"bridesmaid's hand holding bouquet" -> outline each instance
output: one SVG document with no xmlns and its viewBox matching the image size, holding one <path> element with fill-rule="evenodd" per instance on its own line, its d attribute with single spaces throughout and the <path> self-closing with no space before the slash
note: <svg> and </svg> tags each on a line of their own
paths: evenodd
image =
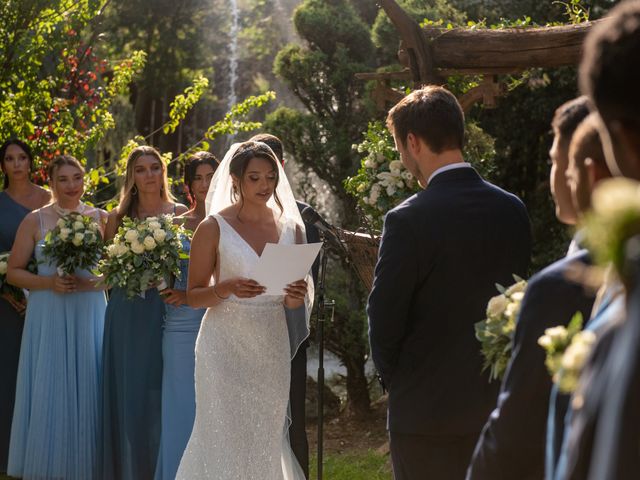
<svg viewBox="0 0 640 480">
<path fill-rule="evenodd" d="M 172 215 L 162 215 L 158 217 L 150 217 L 144 220 L 137 220 L 125 217 L 113 241 L 106 249 L 106 258 L 100 262 L 99 269 L 104 276 L 104 282 L 110 287 L 119 287 L 125 289 L 128 297 L 132 298 L 136 295 L 144 296 L 146 290 L 155 286 L 161 289 L 160 285 L 172 276 L 180 275 L 179 261 L 183 256 L 180 238 L 185 232 L 182 226 L 174 224 Z"/>
</svg>

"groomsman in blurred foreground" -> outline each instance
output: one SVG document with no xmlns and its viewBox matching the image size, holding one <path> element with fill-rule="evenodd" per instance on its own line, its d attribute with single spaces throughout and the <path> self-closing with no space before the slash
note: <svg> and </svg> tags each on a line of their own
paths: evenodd
<svg viewBox="0 0 640 480">
<path fill-rule="evenodd" d="M 547 328 L 562 325 L 566 326 L 576 312 L 581 312 L 585 319 L 589 319 L 595 295 L 576 282 L 567 278 L 568 271 L 578 265 L 583 266 L 589 262 L 588 252 L 574 243 L 576 252 L 552 264 L 530 279 L 517 322 L 511 359 L 503 381 L 497 405 L 488 420 L 477 445 L 467 476 L 467 480 L 537 480 L 545 477 L 545 436 L 550 393 L 552 384 L 545 362 L 545 352 L 537 343 Z M 589 113 L 588 98 L 581 97 L 565 103 L 556 110 L 552 123 L 554 140 L 549 153 L 552 161 L 550 184 L 558 221 L 574 226 L 580 211 L 574 203 L 566 172 L 569 165 L 569 150 L 573 134 Z M 562 398 L 560 402 L 552 407 L 553 412 L 563 423 L 568 399 Z M 552 450 L 557 451 L 562 438 L 561 431 L 558 438 L 549 438 Z"/>
<path fill-rule="evenodd" d="M 464 115 L 455 97 L 443 87 L 429 86 L 409 94 L 389 112 L 387 122 L 404 165 L 424 190 L 387 213 L 368 308 L 371 350 L 375 364 L 389 393 L 388 427 L 394 476 L 396 480 L 426 479 L 449 480 L 463 479 L 481 429 L 495 403 L 499 385 L 482 372 L 480 345 L 475 337 L 474 324 L 483 319 L 487 302 L 495 293 L 495 283 L 511 284 L 514 274 L 525 277 L 530 255 L 530 225 L 525 207 L 518 198 L 485 181 L 463 158 Z"/>
<path fill-rule="evenodd" d="M 628 318 L 609 334 L 600 338 L 581 378 L 580 395 L 574 394 L 572 405 L 574 409 L 570 433 L 567 443 L 567 468 L 557 478 L 605 480 L 621 480 L 638 478 L 640 466 L 640 294 L 637 270 L 638 258 L 634 258 L 631 265 L 636 270 L 634 278 L 626 279 Z M 583 92 L 590 98 L 600 117 L 599 131 L 607 161 L 611 170 L 616 174 L 640 180 L 640 59 L 640 0 L 623 2 L 612 9 L 610 16 L 592 31 L 585 42 L 584 55 L 580 69 L 580 85 Z"/>
</svg>

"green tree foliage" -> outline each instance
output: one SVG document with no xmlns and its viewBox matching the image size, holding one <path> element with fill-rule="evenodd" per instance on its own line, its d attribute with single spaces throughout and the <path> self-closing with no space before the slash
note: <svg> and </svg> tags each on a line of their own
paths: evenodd
<svg viewBox="0 0 640 480">
<path fill-rule="evenodd" d="M 144 66 L 145 56 L 143 52 L 132 52 L 129 57 L 113 63 L 96 55 L 93 48 L 96 37 L 93 28 L 101 13 L 100 2 L 63 0 L 53 1 L 29 0 L 11 0 L 0 3 L 0 55 L 2 62 L 0 69 L 0 138 L 17 137 L 29 141 L 37 158 L 37 177 L 40 182 L 45 180 L 45 166 L 55 154 L 68 153 L 84 160 L 86 152 L 97 144 L 114 124 L 110 109 L 113 99 L 126 91 L 133 77 Z"/>
<path fill-rule="evenodd" d="M 348 0 L 305 0 L 295 11 L 293 19 L 298 35 L 305 41 L 303 45 L 291 44 L 283 48 L 276 57 L 274 69 L 304 106 L 304 111 L 281 107 L 267 117 L 265 124 L 266 130 L 282 138 L 288 152 L 295 158 L 303 173 L 314 174 L 326 183 L 336 199 L 337 215 L 345 227 L 355 227 L 359 224 L 355 199 L 347 194 L 342 187 L 342 180 L 357 170 L 359 159 L 352 147 L 354 139 L 360 138 L 372 113 L 366 106 L 364 85 L 353 77 L 355 73 L 370 70 L 374 64 L 374 51 L 369 29 Z M 369 398 L 364 366 L 367 357 L 366 326 L 363 301 L 365 294 L 351 272 L 347 270 L 336 272 L 329 283 L 333 288 L 328 294 L 337 301 L 336 316 L 327 333 L 328 346 L 347 367 L 347 392 L 349 409 L 356 414 L 365 414 L 369 409 Z"/>
</svg>

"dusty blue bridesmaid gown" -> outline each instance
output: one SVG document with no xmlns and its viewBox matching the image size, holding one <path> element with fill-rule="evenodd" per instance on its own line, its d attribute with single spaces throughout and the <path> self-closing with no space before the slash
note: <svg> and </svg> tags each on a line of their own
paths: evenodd
<svg viewBox="0 0 640 480">
<path fill-rule="evenodd" d="M 0 472 L 6 472 L 9 447 L 9 443 L 15 396 L 16 379 L 24 320 L 10 304 L 6 299 L 0 298 L 0 392 L 3 392 L 0 396 Z M 16 202 L 5 192 L 0 192 L 0 252 L 6 252 L 11 251 L 18 227 L 26 215 L 30 212 L 28 208 Z"/>
<path fill-rule="evenodd" d="M 186 305 L 177 306 L 167 305 L 163 331 L 162 424 L 162 431 L 160 449 L 155 475 L 155 480 L 174 480 L 184 451 L 190 437 L 195 417 L 195 390 L 194 379 L 195 357 L 195 344 L 201 321 L 207 309 L 194 309 Z M 188 274 L 188 258 L 180 261 L 181 276 L 175 280 L 174 289 L 186 290 Z M 184 253 L 190 253 L 190 240 L 184 236 L 182 243 Z"/>
<path fill-rule="evenodd" d="M 59 294 L 51 290 L 33 290 L 29 295 L 20 355 L 8 466 L 8 475 L 29 479 L 91 480 L 98 477 L 101 432 L 100 411 L 100 393 L 103 333 L 106 299 L 103 291 Z M 39 275 L 50 276 L 56 274 L 56 265 L 50 263 L 42 251 L 44 243 L 41 239 L 35 247 Z M 90 272 L 83 270 L 75 272 L 80 276 L 91 276 Z"/>
<path fill-rule="evenodd" d="M 144 298 L 137 296 L 129 300 L 124 290 L 115 287 L 111 293 L 105 316 L 103 407 L 103 462 L 102 475 L 105 480 L 149 480 L 153 478 L 157 461 L 161 429 L 162 336 L 162 324 L 165 313 L 165 306 L 156 288 L 146 290 Z"/>
</svg>

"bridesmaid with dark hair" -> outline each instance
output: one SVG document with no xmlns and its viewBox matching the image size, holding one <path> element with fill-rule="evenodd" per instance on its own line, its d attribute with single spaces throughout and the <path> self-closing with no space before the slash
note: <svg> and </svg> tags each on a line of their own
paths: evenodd
<svg viewBox="0 0 640 480">
<path fill-rule="evenodd" d="M 33 156 L 28 145 L 16 138 L 5 142 L 0 148 L 0 164 L 4 178 L 3 190 L 0 195 L 0 252 L 9 252 L 12 248 L 18 227 L 27 214 L 49 203 L 51 196 L 46 190 L 32 183 L 30 177 L 33 167 Z M 1 295 L 0 300 L 0 368 L 0 424 L 0 472 L 6 472 L 12 419 L 14 404 L 16 379 L 23 326 L 23 314 L 27 303 L 18 301 L 9 295 Z"/>
<path fill-rule="evenodd" d="M 139 296 L 129 299 L 123 289 L 113 288 L 105 315 L 103 407 L 103 462 L 102 475 L 105 480 L 149 480 L 153 478 L 158 458 L 161 429 L 162 339 L 162 326 L 165 313 L 165 304 L 156 287 L 148 289 L 143 298 Z M 125 183 L 121 192 L 120 205 L 110 213 L 104 238 L 109 241 L 114 237 L 124 217 L 139 219 L 167 214 L 180 215 L 188 210 L 186 206 L 175 203 L 168 186 L 167 169 L 159 152 L 151 146 L 139 146 L 132 151 L 127 160 Z"/>
<path fill-rule="evenodd" d="M 181 274 L 172 287 L 161 292 L 167 305 L 163 328 L 162 427 L 161 443 L 155 475 L 156 480 L 174 480 L 178 467 L 191 433 L 195 417 L 195 392 L 194 379 L 195 357 L 195 344 L 201 321 L 206 309 L 193 309 L 186 304 L 186 293 L 189 259 L 183 259 L 180 264 Z M 194 154 L 185 165 L 184 182 L 191 209 L 176 219 L 183 222 L 187 230 L 193 231 L 205 217 L 205 201 L 211 180 L 219 162 L 213 154 L 202 151 Z M 183 250 L 188 254 L 190 250 L 191 238 L 185 236 L 182 240 Z"/>
</svg>

